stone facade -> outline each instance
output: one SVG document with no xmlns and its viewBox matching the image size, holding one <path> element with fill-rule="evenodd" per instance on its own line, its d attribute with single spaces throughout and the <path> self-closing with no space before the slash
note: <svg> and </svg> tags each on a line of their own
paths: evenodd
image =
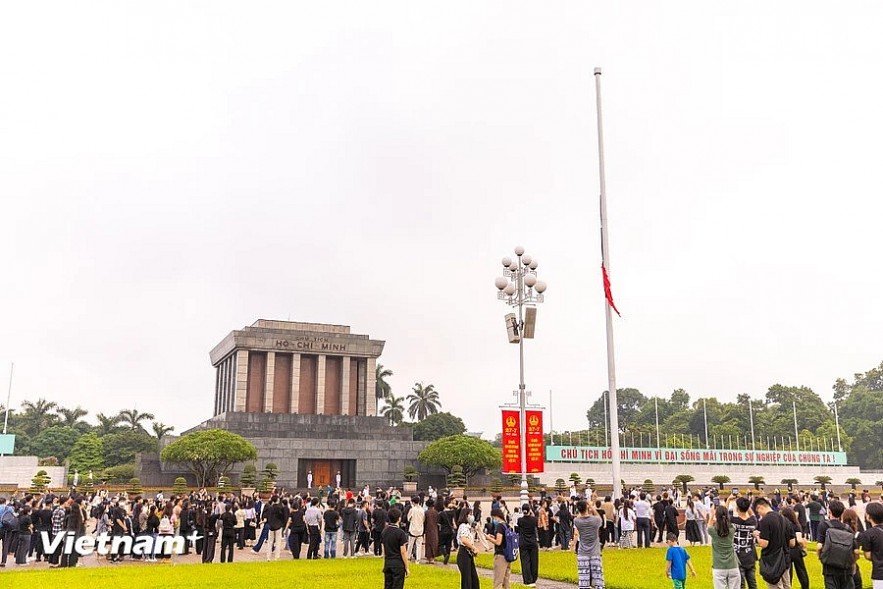
<svg viewBox="0 0 883 589">
<path fill-rule="evenodd" d="M 417 466 L 416 457 L 428 443 L 413 441 L 411 428 L 391 427 L 383 417 L 306 415 L 263 413 L 230 412 L 212 418 L 184 433 L 200 430 L 217 428 L 239 434 L 255 445 L 258 452 L 257 466 L 259 470 L 272 461 L 279 467 L 278 485 L 290 489 L 307 487 L 306 472 L 315 468 L 314 486 L 319 485 L 321 475 L 317 467 L 335 467 L 327 471 L 332 483 L 337 469 L 341 470 L 343 487 L 361 488 L 366 482 L 373 487 L 401 486 L 404 467 L 408 464 Z M 143 455 L 136 467 L 144 485 L 171 485 L 177 476 L 191 477 L 181 470 L 170 465 L 161 465 L 155 456 Z M 238 480 L 238 472 L 229 473 L 235 484 Z M 163 438 L 164 443 L 174 438 Z"/>
<path fill-rule="evenodd" d="M 370 339 L 367 335 L 352 334 L 349 326 L 260 319 L 252 325 L 229 333 L 209 354 L 216 371 L 214 416 L 229 412 L 253 412 L 375 416 L 377 412 L 376 400 L 373 394 L 376 360 L 383 350 L 384 342 Z"/>
</svg>

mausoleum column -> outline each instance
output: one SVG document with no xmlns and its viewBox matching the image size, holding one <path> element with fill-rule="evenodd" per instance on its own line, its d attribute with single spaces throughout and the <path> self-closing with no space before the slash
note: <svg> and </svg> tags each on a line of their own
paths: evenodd
<svg viewBox="0 0 883 589">
<path fill-rule="evenodd" d="M 325 383 L 326 357 L 324 354 L 318 356 L 317 379 L 317 389 L 316 410 L 316 414 L 324 414 L 325 404 Z"/>
</svg>

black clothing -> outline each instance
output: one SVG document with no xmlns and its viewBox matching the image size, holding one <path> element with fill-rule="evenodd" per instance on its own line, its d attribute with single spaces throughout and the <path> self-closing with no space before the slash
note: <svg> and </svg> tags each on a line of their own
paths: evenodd
<svg viewBox="0 0 883 589">
<path fill-rule="evenodd" d="M 345 507 L 341 512 L 341 527 L 344 532 L 356 532 L 358 523 L 358 511 L 353 507 Z"/>
<path fill-rule="evenodd" d="M 537 518 L 532 515 L 522 515 L 517 524 L 516 531 L 519 535 L 519 545 L 520 549 L 533 547 L 534 548 L 538 547 L 538 539 Z"/>
<path fill-rule="evenodd" d="M 320 530 L 319 526 L 313 526 L 308 526 L 309 542 L 307 554 L 307 559 L 319 559 L 319 548 L 321 540 L 320 535 Z"/>
<path fill-rule="evenodd" d="M 399 527 L 389 526 L 381 533 L 381 540 L 384 551 L 384 565 L 383 570 L 385 583 L 383 589 L 403 589 L 405 577 L 405 564 L 402 558 L 401 551 L 401 547 L 407 545 L 408 539 L 408 534 Z"/>
<path fill-rule="evenodd" d="M 523 582 L 526 585 L 536 583 L 538 576 L 538 548 L 536 544 L 525 548 L 519 546 L 519 556 L 521 563 Z"/>
<path fill-rule="evenodd" d="M 466 547 L 461 547 L 457 552 L 456 559 L 461 578 L 460 589 L 479 589 L 479 579 L 474 562 L 474 558 L 470 552 Z"/>
<path fill-rule="evenodd" d="M 336 511 L 332 509 L 327 509 L 323 514 L 324 526 L 325 532 L 337 532 L 339 528 L 340 514 Z"/>
<path fill-rule="evenodd" d="M 809 579 L 804 560 L 802 549 L 796 542 L 794 547 L 789 549 L 792 565 L 791 574 L 797 576 L 801 589 L 809 589 Z M 795 536 L 797 532 L 802 532 L 802 527 L 798 524 L 789 521 Z"/>
<path fill-rule="evenodd" d="M 505 540 L 506 536 L 506 525 L 500 522 L 496 522 L 494 528 L 494 535 L 502 535 L 503 541 L 500 545 L 495 545 L 494 550 L 494 555 L 504 555 L 505 553 L 506 544 Z"/>
<path fill-rule="evenodd" d="M 861 552 L 870 552 L 872 556 L 872 567 L 871 580 L 883 580 L 883 526 L 878 525 L 865 530 L 860 536 Z"/>
<path fill-rule="evenodd" d="M 271 504 L 264 512 L 264 516 L 266 520 L 266 524 L 272 532 L 283 528 L 287 518 L 282 506 L 277 503 L 275 504 Z"/>
<path fill-rule="evenodd" d="M 789 542 L 795 538 L 794 532 L 789 522 L 780 514 L 770 510 L 759 522 L 758 527 L 761 538 L 768 541 L 767 547 L 762 548 L 760 556 L 762 571 L 764 564 L 773 568 L 779 560 L 781 554 L 784 553 L 784 559 L 789 560 L 790 551 Z M 782 573 L 790 571 L 790 563 L 788 565 Z"/>
</svg>

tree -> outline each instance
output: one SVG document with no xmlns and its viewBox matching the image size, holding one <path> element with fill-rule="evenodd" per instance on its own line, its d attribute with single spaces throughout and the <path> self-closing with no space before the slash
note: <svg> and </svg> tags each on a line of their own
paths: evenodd
<svg viewBox="0 0 883 589">
<path fill-rule="evenodd" d="M 182 464 L 196 477 L 198 487 L 213 486 L 220 475 L 229 470 L 237 463 L 257 459 L 257 452 L 255 447 L 241 436 L 220 429 L 212 429 L 188 433 L 164 448 L 161 453 L 161 461 Z"/>
<path fill-rule="evenodd" d="M 95 433 L 90 432 L 81 436 L 72 447 L 70 455 L 70 471 L 78 470 L 84 475 L 90 471 L 98 472 L 105 467 L 102 439 L 98 437 Z"/>
<path fill-rule="evenodd" d="M 397 425 L 401 423 L 404 417 L 404 399 L 391 394 L 387 399 L 386 397 L 384 406 L 380 412 L 381 416 L 386 417 L 389 421 L 390 425 Z"/>
<path fill-rule="evenodd" d="M 167 426 L 161 422 L 154 421 L 152 424 L 152 430 L 158 441 L 162 439 L 166 435 L 174 431 L 174 426 Z"/>
<path fill-rule="evenodd" d="M 723 490 L 725 485 L 731 482 L 731 478 L 726 475 L 716 475 L 711 478 L 711 482 L 718 484 L 719 490 Z"/>
<path fill-rule="evenodd" d="M 119 423 L 127 427 L 132 431 L 146 431 L 141 424 L 142 421 L 147 421 L 155 419 L 154 415 L 150 413 L 141 413 L 135 408 L 128 410 L 122 410 L 118 415 Z"/>
<path fill-rule="evenodd" d="M 645 479 L 642 487 L 644 492 L 652 494 L 655 490 L 655 486 L 652 480 L 650 479 Z"/>
<path fill-rule="evenodd" d="M 857 485 L 863 484 L 862 483 L 862 481 L 858 478 L 855 477 L 851 477 L 846 479 L 845 483 L 851 485 L 852 490 L 856 490 Z"/>
<path fill-rule="evenodd" d="M 763 476 L 750 476 L 748 480 L 749 483 L 754 485 L 754 489 L 759 491 L 760 485 L 765 484 L 765 480 Z"/>
<path fill-rule="evenodd" d="M 466 435 L 456 435 L 443 438 L 430 443 L 417 457 L 420 462 L 427 465 L 440 467 L 450 474 L 454 466 L 462 467 L 464 474 L 467 478 L 486 468 L 499 468 L 502 464 L 501 452 L 486 441 Z"/>
<path fill-rule="evenodd" d="M 789 478 L 785 478 L 787 479 L 782 479 L 780 484 L 787 485 L 789 492 L 793 491 L 793 486 L 798 484 L 798 480 L 797 479 Z"/>
<path fill-rule="evenodd" d="M 375 394 L 377 399 L 387 399 L 391 394 L 391 387 L 386 380 L 387 377 L 393 376 L 393 371 L 385 367 L 381 364 L 377 364 L 375 371 Z"/>
<path fill-rule="evenodd" d="M 43 431 L 54 425 L 58 420 L 58 416 L 53 412 L 57 407 L 56 403 L 40 398 L 35 402 L 27 401 L 22 402 L 22 412 L 18 419 L 20 428 L 23 433 L 32 438 L 37 436 Z"/>
<path fill-rule="evenodd" d="M 678 484 L 682 485 L 683 493 L 687 494 L 688 490 L 687 485 L 690 482 L 695 481 L 695 479 L 692 475 L 686 474 L 680 474 L 682 475 L 677 475 L 673 481 L 673 484 Z"/>
<path fill-rule="evenodd" d="M 64 426 L 70 427 L 84 433 L 91 429 L 88 423 L 80 418 L 87 416 L 89 412 L 78 406 L 73 409 L 61 408 L 57 411 L 60 417 L 60 424 Z"/>
<path fill-rule="evenodd" d="M 179 496 L 185 494 L 187 490 L 187 480 L 183 477 L 176 477 L 173 486 L 173 493 Z"/>
<path fill-rule="evenodd" d="M 429 414 L 437 413 L 440 407 L 440 402 L 438 393 L 432 384 L 424 386 L 422 382 L 419 382 L 414 385 L 412 393 L 408 395 L 407 400 L 409 401 L 408 414 L 412 419 L 425 420 Z"/>
<path fill-rule="evenodd" d="M 142 493 L 142 488 L 140 479 L 132 477 L 129 481 L 129 485 L 128 492 L 136 495 Z"/>
<path fill-rule="evenodd" d="M 279 467 L 274 463 L 271 462 L 266 464 L 262 472 L 264 477 L 274 483 L 277 480 L 279 472 Z"/>
<path fill-rule="evenodd" d="M 413 428 L 414 440 L 423 441 L 433 441 L 441 438 L 465 433 L 466 429 L 465 425 L 462 419 L 447 412 L 440 412 L 430 415 L 425 419 L 415 424 Z"/>
<path fill-rule="evenodd" d="M 58 425 L 54 425 L 42 431 L 35 437 L 31 441 L 30 448 L 33 453 L 40 457 L 56 456 L 61 462 L 67 458 L 71 450 L 75 443 L 81 435 L 80 432 L 70 427 Z"/>
<path fill-rule="evenodd" d="M 105 481 L 109 484 L 118 484 L 129 480 L 134 477 L 134 464 L 124 464 L 106 468 L 99 476 L 99 480 Z"/>
<path fill-rule="evenodd" d="M 32 479 L 32 485 L 30 489 L 31 493 L 41 493 L 45 491 L 51 479 L 48 474 L 46 470 L 40 469 L 35 475 Z"/>
<path fill-rule="evenodd" d="M 555 482 L 555 487 L 556 491 L 560 492 L 564 492 L 566 489 L 566 484 L 564 479 L 562 478 L 557 478 Z"/>
<path fill-rule="evenodd" d="M 403 478 L 407 481 L 413 481 L 417 479 L 419 475 L 417 469 L 412 465 L 406 465 L 403 470 Z"/>
<path fill-rule="evenodd" d="M 569 477 L 569 480 L 575 485 L 580 485 L 581 483 L 581 478 L 579 474 L 575 472 L 572 472 Z"/>
<path fill-rule="evenodd" d="M 882 491 L 883 489 L 883 480 L 879 480 L 875 482 L 875 485 L 880 486 Z"/>
<path fill-rule="evenodd" d="M 831 483 L 832 477 L 825 475 L 817 475 L 813 480 L 820 485 L 822 490 L 826 490 L 826 485 Z"/>
<path fill-rule="evenodd" d="M 252 463 L 246 464 L 240 477 L 240 483 L 242 487 L 253 488 L 257 482 L 257 473 L 256 466 Z"/>
<path fill-rule="evenodd" d="M 122 430 L 102 437 L 102 441 L 104 456 L 104 461 L 107 466 L 134 463 L 137 453 L 156 452 L 156 440 L 150 435 L 143 431 Z"/>
<path fill-rule="evenodd" d="M 457 465 L 453 465 L 447 477 L 448 486 L 453 488 L 460 487 L 464 487 L 466 484 L 466 477 L 461 466 Z"/>
<path fill-rule="evenodd" d="M 96 417 L 98 424 L 95 429 L 96 434 L 101 437 L 114 433 L 120 430 L 119 421 L 119 416 L 107 416 L 102 413 L 98 413 Z"/>
</svg>

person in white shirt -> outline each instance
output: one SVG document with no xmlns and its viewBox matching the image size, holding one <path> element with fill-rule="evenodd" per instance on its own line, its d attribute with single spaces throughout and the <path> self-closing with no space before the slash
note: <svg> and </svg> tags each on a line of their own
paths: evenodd
<svg viewBox="0 0 883 589">
<path fill-rule="evenodd" d="M 412 505 L 407 514 L 407 519 L 409 523 L 408 532 L 409 536 L 407 552 L 409 556 L 413 553 L 415 561 L 419 563 L 421 561 L 423 554 L 425 527 L 425 511 L 424 506 L 420 505 L 418 497 L 412 497 L 411 501 Z"/>
<path fill-rule="evenodd" d="M 636 524 L 638 539 L 638 548 L 646 547 L 649 548 L 651 543 L 651 504 L 647 499 L 646 492 L 641 492 L 637 501 L 634 502 L 634 508 L 636 519 Z"/>
<path fill-rule="evenodd" d="M 706 506 L 700 495 L 698 493 L 694 495 L 694 510 L 696 514 L 696 520 L 702 540 L 702 544 L 708 544 L 710 541 L 707 530 L 707 526 L 710 514 L 709 510 Z"/>
</svg>

